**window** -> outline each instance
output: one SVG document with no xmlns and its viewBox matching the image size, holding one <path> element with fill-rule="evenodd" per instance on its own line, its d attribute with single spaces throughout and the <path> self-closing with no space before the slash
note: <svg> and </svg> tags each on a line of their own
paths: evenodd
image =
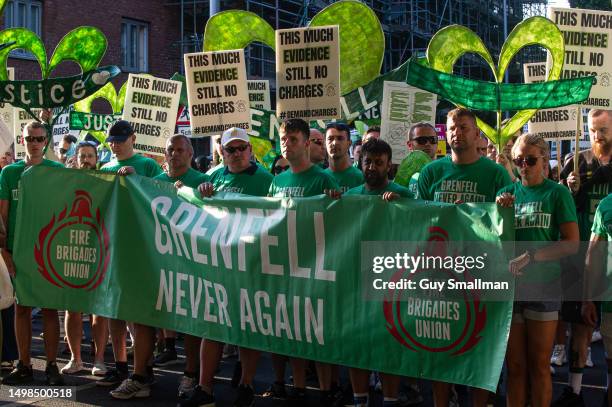
<svg viewBox="0 0 612 407">
<path fill-rule="evenodd" d="M 122 23 L 121 32 L 122 70 L 129 72 L 144 72 L 148 71 L 148 24 L 133 20 L 124 19 Z"/>
<path fill-rule="evenodd" d="M 5 28 L 25 28 L 30 30 L 35 33 L 40 37 L 42 32 L 42 5 L 41 1 L 33 0 L 8 0 L 4 12 L 4 24 Z M 26 51 L 19 49 L 11 52 L 10 56 L 15 57 L 34 59 L 32 55 Z"/>
</svg>

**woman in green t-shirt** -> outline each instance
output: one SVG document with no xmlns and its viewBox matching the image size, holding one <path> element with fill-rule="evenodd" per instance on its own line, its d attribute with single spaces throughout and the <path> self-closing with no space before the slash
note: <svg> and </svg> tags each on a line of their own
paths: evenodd
<svg viewBox="0 0 612 407">
<path fill-rule="evenodd" d="M 575 253 L 578 249 L 579 234 L 574 203 L 568 189 L 544 177 L 548 163 L 549 151 L 548 144 L 542 137 L 526 133 L 518 138 L 512 149 L 513 162 L 520 171 L 520 180 L 498 191 L 497 203 L 503 207 L 515 207 L 515 240 L 523 243 L 524 250 L 519 250 L 520 255 L 510 262 L 509 269 L 517 278 L 515 296 L 523 300 L 515 302 L 508 344 L 507 355 L 508 377 L 507 406 L 525 406 L 529 386 L 531 390 L 531 406 L 550 406 L 552 397 L 552 384 L 549 367 L 551 350 L 553 346 L 560 306 L 560 270 L 559 259 Z M 557 293 L 547 298 L 543 294 L 543 288 L 557 287 Z M 534 290 L 538 296 L 526 294 L 524 288 Z"/>
</svg>

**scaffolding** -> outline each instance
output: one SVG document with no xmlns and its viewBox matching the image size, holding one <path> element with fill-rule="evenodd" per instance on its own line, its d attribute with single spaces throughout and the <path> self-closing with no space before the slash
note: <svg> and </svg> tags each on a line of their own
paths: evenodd
<svg viewBox="0 0 612 407">
<path fill-rule="evenodd" d="M 547 0 L 363 0 L 378 16 L 383 28 L 386 45 L 382 72 L 386 72 L 398 66 L 413 55 L 423 55 L 430 39 L 439 29 L 452 24 L 459 24 L 470 28 L 481 37 L 495 60 L 498 56 L 507 33 L 522 20 L 533 15 L 545 15 Z M 262 17 L 275 29 L 293 28 L 307 25 L 313 16 L 334 1 L 330 0 L 306 0 L 302 1 L 286 0 L 221 0 L 221 10 L 238 9 L 248 10 Z M 205 23 L 209 16 L 209 0 L 172 0 L 167 2 L 167 7 L 181 7 L 181 38 L 174 44 L 180 53 L 200 51 Z M 271 89 L 275 89 L 275 56 L 273 50 L 262 44 L 252 44 L 246 50 L 247 72 L 251 79 L 270 79 Z M 464 55 L 455 66 L 455 72 L 476 79 L 493 80 L 492 73 L 480 56 Z M 509 69 L 510 80 L 522 81 L 522 63 L 545 60 L 545 55 L 542 49 L 531 47 L 521 51 Z"/>
</svg>

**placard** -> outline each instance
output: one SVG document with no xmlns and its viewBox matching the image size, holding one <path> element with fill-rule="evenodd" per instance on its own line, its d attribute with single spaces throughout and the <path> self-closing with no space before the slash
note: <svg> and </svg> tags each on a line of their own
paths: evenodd
<svg viewBox="0 0 612 407">
<path fill-rule="evenodd" d="M 271 110 L 270 93 L 270 86 L 268 80 L 247 80 L 247 86 L 249 97 L 250 107 L 257 109 Z"/>
<path fill-rule="evenodd" d="M 276 114 L 280 121 L 293 118 L 301 118 L 307 121 L 316 120 L 337 119 L 341 117 L 340 92 L 339 43 L 339 35 L 338 26 L 321 26 L 304 28 L 276 30 Z"/>
</svg>

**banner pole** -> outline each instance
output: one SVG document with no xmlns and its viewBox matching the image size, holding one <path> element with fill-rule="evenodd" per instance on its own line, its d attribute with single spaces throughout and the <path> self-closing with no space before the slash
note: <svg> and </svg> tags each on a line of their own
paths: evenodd
<svg viewBox="0 0 612 407">
<path fill-rule="evenodd" d="M 575 142 L 574 161 L 573 159 L 574 166 L 573 170 L 574 174 L 578 175 L 578 171 L 579 151 L 580 153 L 579 144 L 581 136 L 582 124 L 582 111 L 580 105 L 576 105 L 577 115 L 577 125 L 575 138 Z"/>
<path fill-rule="evenodd" d="M 556 141 L 557 149 L 557 166 L 558 178 L 560 181 L 561 177 L 561 169 L 562 165 L 561 160 L 562 159 L 561 148 L 562 144 L 560 139 L 558 137 Z"/>
</svg>

